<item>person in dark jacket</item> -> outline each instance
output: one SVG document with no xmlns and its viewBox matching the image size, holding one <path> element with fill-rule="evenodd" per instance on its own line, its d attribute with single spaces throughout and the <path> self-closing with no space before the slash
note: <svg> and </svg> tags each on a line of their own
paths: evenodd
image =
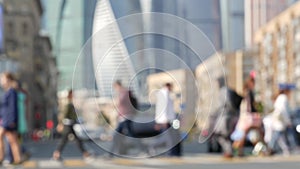
<svg viewBox="0 0 300 169">
<path fill-rule="evenodd" d="M 68 95 L 68 99 L 69 103 L 66 106 L 64 113 L 64 119 L 62 120 L 63 128 L 62 138 L 57 148 L 54 152 L 53 155 L 53 159 L 56 160 L 61 160 L 61 153 L 67 143 L 69 134 L 73 134 L 77 143 L 78 146 L 83 155 L 83 157 L 89 157 L 90 155 L 84 148 L 82 141 L 78 137 L 73 128 L 77 121 L 77 116 L 74 105 L 73 105 L 72 101 L 73 97 L 73 93 L 72 90 L 69 90 Z"/>
<path fill-rule="evenodd" d="M 236 92 L 232 90 L 227 87 L 225 83 L 225 79 L 224 77 L 220 77 L 219 79 L 218 77 L 218 84 L 220 89 L 219 92 L 218 109 L 217 107 L 216 111 L 211 114 L 210 115 L 210 130 L 213 130 L 214 136 L 217 141 L 220 145 L 223 151 L 224 155 L 225 158 L 229 158 L 233 157 L 233 153 L 231 143 L 230 136 L 234 129 L 236 122 L 238 118 L 238 110 L 234 104 L 234 98 L 231 97 L 233 92 L 234 93 Z"/>
<path fill-rule="evenodd" d="M 242 102 L 240 106 L 240 110 L 238 123 L 236 125 L 235 130 L 236 138 L 235 138 L 233 143 L 233 147 L 237 152 L 240 157 L 244 156 L 244 146 L 246 142 L 247 138 L 248 135 L 251 130 L 255 130 L 259 132 L 260 138 L 263 138 L 263 132 L 261 124 L 261 120 L 257 114 L 255 106 L 254 93 L 253 91 L 255 87 L 255 81 L 254 77 L 250 76 L 246 80 L 244 84 L 244 97 Z"/>
<path fill-rule="evenodd" d="M 22 88 L 21 82 L 19 81 L 14 81 L 13 83 L 13 87 L 17 93 L 17 98 L 18 118 L 18 137 L 20 148 L 21 153 L 22 161 L 28 160 L 30 158 L 31 154 L 22 143 L 24 139 L 25 134 L 28 132 L 27 125 L 27 115 L 28 103 L 29 99 L 28 98 L 28 94 L 26 90 Z M 9 145 L 6 140 L 6 159 L 11 165 L 13 162 L 13 155 L 11 149 Z"/>
<path fill-rule="evenodd" d="M 18 118 L 17 97 L 17 93 L 13 87 L 13 83 L 15 79 L 11 73 L 5 72 L 7 73 L 2 73 L 0 79 L 1 87 L 4 89 L 5 93 L 2 100 L 0 115 L 1 120 L 0 125 L 1 126 L 0 131 L 0 162 L 2 162 L 4 158 L 4 143 L 3 141 L 5 135 L 7 139 L 11 148 L 14 160 L 14 163 L 17 164 L 21 163 L 20 146 L 19 148 L 17 131 L 18 127 Z"/>
</svg>

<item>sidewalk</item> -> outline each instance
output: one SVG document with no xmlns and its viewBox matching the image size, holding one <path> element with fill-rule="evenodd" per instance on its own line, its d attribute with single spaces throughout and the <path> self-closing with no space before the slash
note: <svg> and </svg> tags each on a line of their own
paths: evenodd
<svg viewBox="0 0 300 169">
<path fill-rule="evenodd" d="M 51 160 L 34 160 L 23 163 L 23 168 L 87 168 L 85 167 L 92 168 L 109 168 L 114 169 L 114 168 L 118 169 L 123 168 L 138 168 L 136 169 L 145 168 L 154 168 L 168 166 L 180 165 L 185 166 L 185 165 L 206 164 L 243 164 L 260 163 L 260 164 L 291 162 L 299 162 L 300 155 L 294 155 L 286 157 L 278 155 L 279 156 L 265 157 L 256 157 L 252 156 L 240 158 L 226 159 L 219 155 L 199 154 L 188 155 L 184 157 L 178 158 L 171 158 L 165 157 L 145 159 L 125 159 L 121 158 L 107 159 L 100 157 L 93 159 L 86 160 L 78 159 L 67 159 L 62 162 L 55 161 Z"/>
<path fill-rule="evenodd" d="M 64 160 L 63 162 L 59 162 L 51 160 L 51 154 L 54 150 L 56 143 L 57 142 L 51 141 L 50 142 L 32 143 L 26 145 L 33 154 L 31 161 L 25 162 L 21 168 L 30 168 L 28 169 L 39 168 L 41 169 L 46 168 L 52 169 L 59 168 L 73 168 L 82 169 L 86 168 L 91 169 L 95 168 L 106 169 L 145 169 L 170 168 L 175 169 L 180 168 L 189 169 L 198 167 L 189 167 L 192 166 L 201 166 L 216 167 L 213 165 L 222 166 L 222 164 L 231 165 L 244 165 L 261 164 L 263 165 L 273 163 L 277 164 L 283 162 L 290 163 L 294 162 L 300 165 L 300 152 L 297 153 L 289 157 L 285 157 L 280 155 L 269 157 L 255 157 L 251 156 L 242 158 L 224 159 L 221 154 L 218 155 L 205 153 L 206 145 L 195 142 L 184 142 L 184 156 L 180 158 L 175 158 L 159 157 L 147 159 L 131 159 L 119 158 L 109 159 L 102 157 L 107 153 L 93 143 L 87 143 L 86 145 L 89 150 L 94 150 L 96 158 L 85 161 L 81 159 L 81 154 L 73 142 L 67 145 L 63 155 Z"/>
</svg>

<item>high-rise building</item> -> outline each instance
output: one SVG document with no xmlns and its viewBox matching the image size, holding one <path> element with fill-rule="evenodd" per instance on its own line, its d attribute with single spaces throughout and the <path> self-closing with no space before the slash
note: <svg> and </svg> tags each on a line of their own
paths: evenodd
<svg viewBox="0 0 300 169">
<path fill-rule="evenodd" d="M 122 49 L 126 54 L 123 53 L 125 58 L 130 55 L 132 63 L 128 63 L 134 70 L 138 70 L 144 67 L 154 67 L 158 69 L 152 70 L 142 72 L 140 77 L 145 76 L 151 73 L 182 68 L 189 68 L 193 70 L 204 60 L 219 50 L 230 51 L 243 48 L 244 44 L 244 4 L 242 1 L 237 3 L 232 0 L 223 1 L 217 0 L 192 0 L 188 1 L 178 0 L 164 0 L 126 1 L 118 1 L 116 0 L 108 1 L 99 2 L 97 6 L 99 13 L 96 9 L 95 18 L 94 33 L 98 31 L 111 22 L 122 17 L 140 12 L 149 13 L 149 12 L 166 14 L 166 19 L 171 14 L 174 18 L 179 17 L 177 20 L 184 19 L 194 25 L 207 37 L 200 40 L 195 39 L 195 32 L 190 32 L 187 25 L 168 24 L 168 20 L 160 21 L 154 16 L 146 15 L 140 20 L 128 23 L 118 22 L 118 26 L 110 31 L 117 31 L 118 37 L 122 36 L 131 31 L 142 32 L 155 31 L 160 32 L 167 31 L 172 34 L 178 35 L 185 42 L 181 42 L 178 39 L 159 34 L 143 34 L 128 38 L 123 39 Z M 211 47 L 201 50 L 201 56 L 197 56 L 186 44 L 196 44 L 200 47 L 207 46 Z M 172 53 L 176 58 L 170 60 L 169 53 Z M 100 50 L 99 46 L 93 46 L 94 50 Z M 107 14 L 103 8 L 100 10 L 101 6 L 106 6 Z M 109 56 L 117 58 L 117 54 Z M 101 80 L 109 83 L 112 81 L 106 80 Z M 109 76 L 112 74 L 105 74 Z"/>
<path fill-rule="evenodd" d="M 187 1 L 179 0 L 167 0 L 163 1 L 157 0 L 150 0 L 143 3 L 145 12 L 158 12 L 170 14 L 183 18 L 193 24 L 205 34 L 209 40 L 198 42 L 200 46 L 210 41 L 215 48 L 216 51 L 222 51 L 229 52 L 244 48 L 244 1 L 228 0 L 191 0 Z M 153 46 L 171 50 L 175 52 L 175 54 L 180 56 L 187 64 L 190 68 L 195 69 L 201 61 L 197 60 L 189 50 L 181 44 L 166 38 L 160 37 L 152 37 Z M 175 31 L 185 37 L 185 41 L 192 41 L 194 35 L 190 32 L 187 32 L 187 28 L 182 26 L 178 28 L 170 28 L 170 31 Z M 148 25 L 153 25 L 158 21 L 154 18 Z M 172 66 L 174 67 L 178 67 L 178 63 Z M 150 5 L 150 7 L 146 7 Z"/>
<path fill-rule="evenodd" d="M 193 24 L 203 32 L 212 43 L 213 46 L 218 50 L 222 49 L 222 35 L 221 26 L 220 7 L 219 0 L 208 0 L 202 1 L 192 0 L 188 1 L 176 0 L 175 1 L 171 0 L 159 1 L 161 0 L 152 0 L 151 3 L 150 12 L 156 12 L 170 14 L 185 19 Z M 201 61 L 197 56 L 190 51 L 190 49 L 181 42 L 180 42 L 175 39 L 171 39 L 165 36 L 156 35 L 152 37 L 152 44 L 147 44 L 151 47 L 153 47 L 162 49 L 170 51 L 176 55 L 186 63 L 191 69 L 195 69 Z M 157 18 L 151 18 L 149 25 L 156 28 L 154 29 L 168 29 L 168 31 L 176 32 L 178 35 L 183 37 L 185 42 L 192 42 L 194 36 L 193 33 L 195 32 L 188 32 L 186 27 L 183 25 L 178 25 L 178 27 L 170 27 L 166 24 L 157 22 Z M 182 63 L 178 60 L 171 63 L 165 62 L 167 61 L 156 60 L 155 65 L 158 67 L 163 67 L 166 69 L 176 69 L 182 67 Z M 206 41 L 202 41 L 196 42 L 201 46 L 205 45 L 210 42 Z"/>
<path fill-rule="evenodd" d="M 122 80 L 123 85 L 134 87 L 136 92 L 136 85 L 131 83 L 135 73 L 133 61 L 130 57 L 130 53 L 136 52 L 139 49 L 143 49 L 143 41 L 139 38 L 124 38 L 129 31 L 142 31 L 143 26 L 141 20 L 131 20 L 128 22 L 125 21 L 115 22 L 118 18 L 139 12 L 140 12 L 139 1 L 135 0 L 118 1 L 116 0 L 111 1 L 106 0 L 98 1 L 95 12 L 92 41 L 93 59 L 95 74 L 97 81 L 97 85 L 101 96 L 112 96 L 112 85 L 115 80 Z"/>
<path fill-rule="evenodd" d="M 83 82 L 83 74 L 82 67 L 83 61 L 77 59 L 82 48 L 83 43 L 84 39 L 84 2 L 83 0 L 42 0 L 42 3 L 45 10 L 42 23 L 44 29 L 49 33 L 54 50 L 54 55 L 56 56 L 58 68 L 60 73 L 58 86 L 59 90 L 68 89 L 72 87 L 72 79 L 77 83 Z M 76 65 L 76 74 L 73 73 Z"/>
<path fill-rule="evenodd" d="M 91 55 L 92 49 L 91 45 L 89 45 L 89 41 L 91 37 L 93 32 L 93 28 L 94 14 L 97 1 L 98 0 L 85 0 L 83 6 L 84 4 L 83 30 L 84 32 L 83 43 L 85 50 L 83 51 L 87 52 L 91 52 L 89 54 L 82 55 L 84 56 L 80 58 L 82 60 L 83 66 L 82 64 L 83 76 L 83 87 L 87 89 L 92 90 L 96 88 L 96 82 L 94 73 L 93 62 L 92 53 Z"/>
<path fill-rule="evenodd" d="M 222 34 L 222 51 L 225 52 L 232 52 L 244 48 L 244 18 L 244 1 L 236 0 L 220 0 L 220 7 Z"/>
<path fill-rule="evenodd" d="M 211 0 L 199 1 L 195 0 L 187 1 L 178 0 L 174 1 L 166 0 L 162 1 L 158 0 L 138 1 L 140 0 L 128 1 L 121 1 L 113 0 L 109 2 L 115 19 L 117 19 L 130 14 L 142 12 L 159 12 L 172 14 L 186 19 L 198 27 L 209 39 L 217 50 L 224 50 L 229 51 L 241 48 L 243 45 L 243 35 L 236 37 L 234 33 L 238 32 L 242 32 L 243 26 L 241 16 L 243 16 L 243 11 L 241 10 L 242 2 L 233 5 L 233 0 L 227 2 L 218 0 Z M 70 2 L 70 0 L 54 0 L 52 1 L 42 0 L 45 8 L 45 13 L 42 25 L 50 34 L 54 49 L 54 53 L 57 58 L 60 72 L 59 89 L 71 88 L 75 62 L 83 46 L 89 39 L 92 34 L 92 30 L 94 18 L 94 13 L 96 6 L 97 0 L 89 0 L 87 1 L 77 0 Z M 173 52 L 181 58 L 187 65 L 193 69 L 201 62 L 195 55 L 182 44 L 177 41 L 157 35 L 142 35 L 124 39 L 124 45 L 129 55 L 143 48 L 155 48 L 166 49 Z M 93 67 L 92 54 L 87 54 L 91 49 L 91 45 L 87 45 L 84 52 L 87 53 L 81 56 L 76 65 L 76 71 L 74 75 L 74 80 L 78 86 L 90 89 L 95 89 L 95 79 Z M 149 59 L 150 52 L 146 53 L 140 52 L 140 55 L 145 55 L 131 61 L 136 67 L 142 67 L 138 65 L 147 65 L 163 67 L 170 70 L 176 68 L 182 67 L 182 63 L 176 62 L 169 63 L 154 59 Z M 123 34 L 130 29 L 143 29 L 156 23 L 151 21 L 149 22 L 143 22 L 143 25 L 134 24 L 130 26 L 126 25 L 119 25 L 119 31 Z M 193 36 L 184 30 L 183 28 L 173 30 L 178 32 L 188 40 L 192 39 Z"/>
</svg>

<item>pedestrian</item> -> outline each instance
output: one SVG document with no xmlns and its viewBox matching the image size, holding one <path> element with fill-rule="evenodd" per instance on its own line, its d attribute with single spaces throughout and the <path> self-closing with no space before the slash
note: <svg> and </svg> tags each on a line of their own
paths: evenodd
<svg viewBox="0 0 300 169">
<path fill-rule="evenodd" d="M 288 155 L 291 153 L 290 152 L 285 135 L 285 133 L 290 126 L 291 128 L 292 124 L 291 119 L 289 113 L 290 110 L 288 101 L 291 93 L 291 91 L 294 87 L 294 86 L 290 84 L 285 83 L 279 85 L 279 89 L 280 91 L 274 103 L 274 110 L 271 115 L 272 123 L 272 128 L 273 130 L 270 142 L 269 141 L 268 146 L 270 154 L 273 154 L 275 151 L 275 146 L 277 142 L 284 154 L 284 155 Z"/>
<path fill-rule="evenodd" d="M 61 123 L 58 125 L 61 127 L 62 133 L 62 137 L 59 143 L 57 148 L 54 152 L 53 155 L 53 159 L 56 160 L 62 160 L 61 153 L 63 150 L 65 146 L 68 141 L 68 138 L 69 134 L 73 134 L 78 146 L 78 147 L 82 153 L 84 158 L 86 158 L 90 156 L 90 155 L 85 149 L 83 143 L 77 135 L 74 130 L 73 127 L 77 122 L 77 116 L 75 108 L 73 104 L 73 91 L 69 89 L 67 99 L 68 99 L 68 103 L 65 107 L 65 109 L 63 113 L 63 119 Z"/>
<path fill-rule="evenodd" d="M 232 92 L 235 92 L 231 90 L 225 85 L 225 81 L 224 77 L 220 77 L 218 80 L 219 88 L 220 88 L 219 93 L 219 98 L 218 96 L 219 102 L 215 105 L 219 105 L 215 112 L 210 115 L 210 120 L 211 118 L 210 124 L 216 124 L 216 122 L 218 122 L 216 127 L 214 125 L 210 128 L 215 128 L 215 132 L 213 130 L 214 136 L 220 145 L 221 145 L 224 155 L 225 158 L 229 158 L 233 157 L 233 155 L 231 143 L 230 136 L 234 129 L 238 118 L 238 108 L 234 105 L 234 101 L 232 97 L 229 96 L 233 96 Z M 236 96 L 238 96 L 237 93 Z M 241 96 L 240 99 L 241 100 Z"/>
<path fill-rule="evenodd" d="M 259 140 L 263 141 L 262 121 L 259 114 L 257 112 L 255 107 L 254 96 L 254 92 L 253 92 L 255 85 L 255 81 L 254 77 L 250 77 L 245 81 L 244 88 L 244 97 L 240 106 L 240 113 L 237 125 L 236 125 L 234 133 L 232 135 L 233 141 L 234 139 L 233 145 L 233 149 L 237 150 L 238 156 L 244 156 L 244 145 L 246 141 L 248 134 L 251 130 L 257 130 L 259 133 Z"/>
<path fill-rule="evenodd" d="M 126 135 L 126 136 L 133 137 L 134 135 L 132 128 L 132 119 L 133 119 L 135 115 L 135 111 L 136 111 L 134 107 L 136 105 L 132 105 L 130 98 L 130 91 L 125 88 L 122 84 L 120 80 L 116 80 L 118 81 L 114 82 L 113 87 L 117 94 L 116 101 L 116 107 L 118 114 L 117 120 L 118 122 L 117 126 L 116 131 L 113 137 L 113 142 L 112 146 L 110 150 L 110 158 L 111 156 L 112 158 L 115 153 L 121 154 L 120 149 L 125 147 L 121 147 L 122 141 L 122 137 Z M 121 152 L 124 153 L 126 152 Z"/>
<path fill-rule="evenodd" d="M 1 118 L 1 121 L 0 126 L 1 124 L 0 133 L 0 162 L 2 163 L 4 159 L 4 136 L 6 137 L 9 143 L 10 147 L 12 151 L 14 162 L 13 164 L 19 164 L 23 161 L 21 161 L 21 156 L 20 149 L 18 141 L 18 132 L 17 134 L 18 126 L 18 108 L 17 93 L 15 89 L 13 88 L 13 84 L 15 80 L 14 76 L 10 73 L 6 72 L 1 74 L 0 81 L 1 85 L 5 92 L 2 101 L 0 114 Z"/>
<path fill-rule="evenodd" d="M 23 89 L 21 83 L 17 80 L 13 82 L 13 86 L 17 93 L 17 97 L 18 117 L 18 137 L 21 150 L 21 155 L 22 153 L 23 160 L 25 160 L 29 159 L 31 155 L 29 152 L 22 143 L 23 143 L 24 136 L 26 135 L 28 130 L 27 127 L 27 117 L 28 97 L 27 91 Z M 8 145 L 7 147 L 8 151 L 8 157 L 7 159 L 9 163 L 13 163 L 13 157 L 11 149 Z"/>
<path fill-rule="evenodd" d="M 174 120 L 177 120 L 176 117 L 173 100 L 170 95 L 173 89 L 173 85 L 170 83 L 166 83 L 163 88 L 162 88 L 157 92 L 156 99 L 155 121 L 156 123 L 155 128 L 156 130 L 160 130 L 162 134 L 161 135 L 152 147 L 156 147 L 156 146 L 161 144 L 161 142 L 165 142 L 167 150 L 168 149 L 170 149 L 167 154 L 170 156 L 181 156 L 181 145 L 180 134 L 178 130 L 178 128 L 174 128 L 173 125 Z"/>
<path fill-rule="evenodd" d="M 28 92 L 25 89 L 24 90 L 20 81 L 15 81 L 14 84 L 16 92 L 17 90 L 18 104 L 18 132 L 20 135 L 21 140 L 27 133 L 28 131 L 27 123 L 28 109 L 29 100 L 28 96 Z"/>
</svg>

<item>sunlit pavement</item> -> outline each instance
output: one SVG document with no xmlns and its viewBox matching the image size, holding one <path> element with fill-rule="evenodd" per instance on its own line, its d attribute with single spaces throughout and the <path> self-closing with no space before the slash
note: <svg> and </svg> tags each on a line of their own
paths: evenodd
<svg viewBox="0 0 300 169">
<path fill-rule="evenodd" d="M 64 159 L 62 162 L 51 160 L 51 155 L 55 147 L 56 143 L 52 141 L 53 142 L 30 143 L 25 146 L 33 153 L 32 158 L 21 166 L 15 166 L 1 167 L 4 168 L 44 168 L 48 169 L 61 168 L 90 169 L 98 168 L 101 169 L 171 169 L 182 169 L 180 168 L 189 169 L 230 169 L 234 168 L 251 169 L 253 168 L 280 169 L 284 168 L 289 169 L 299 169 L 300 163 L 300 155 L 297 153 L 290 156 L 284 156 L 278 155 L 270 157 L 256 157 L 252 156 L 241 158 L 225 159 L 220 155 L 205 154 L 205 144 L 189 143 L 184 143 L 185 155 L 180 158 L 176 158 L 160 157 L 144 159 L 135 159 L 117 158 L 109 159 L 104 157 L 105 152 L 95 145 L 91 143 L 86 144 L 87 147 L 95 151 L 95 156 L 84 160 L 81 158 L 80 153 L 77 149 L 74 143 L 68 144 L 63 154 Z"/>
<path fill-rule="evenodd" d="M 62 162 L 59 162 L 51 160 L 34 160 L 26 162 L 18 168 L 46 168 L 50 169 L 55 168 L 81 168 L 120 169 L 178 169 L 176 168 L 193 169 L 199 168 L 201 169 L 236 168 L 238 167 L 244 169 L 257 167 L 261 168 L 280 169 L 278 168 L 294 169 L 299 168 L 300 164 L 300 155 L 294 155 L 287 157 L 280 156 L 268 157 L 249 157 L 241 158 L 225 159 L 218 155 L 196 154 L 191 156 L 187 156 L 180 158 L 171 158 L 163 157 L 159 158 L 143 159 L 126 159 L 120 158 L 108 159 L 99 157 L 97 158 L 84 160 L 80 159 L 66 159 Z"/>
</svg>

